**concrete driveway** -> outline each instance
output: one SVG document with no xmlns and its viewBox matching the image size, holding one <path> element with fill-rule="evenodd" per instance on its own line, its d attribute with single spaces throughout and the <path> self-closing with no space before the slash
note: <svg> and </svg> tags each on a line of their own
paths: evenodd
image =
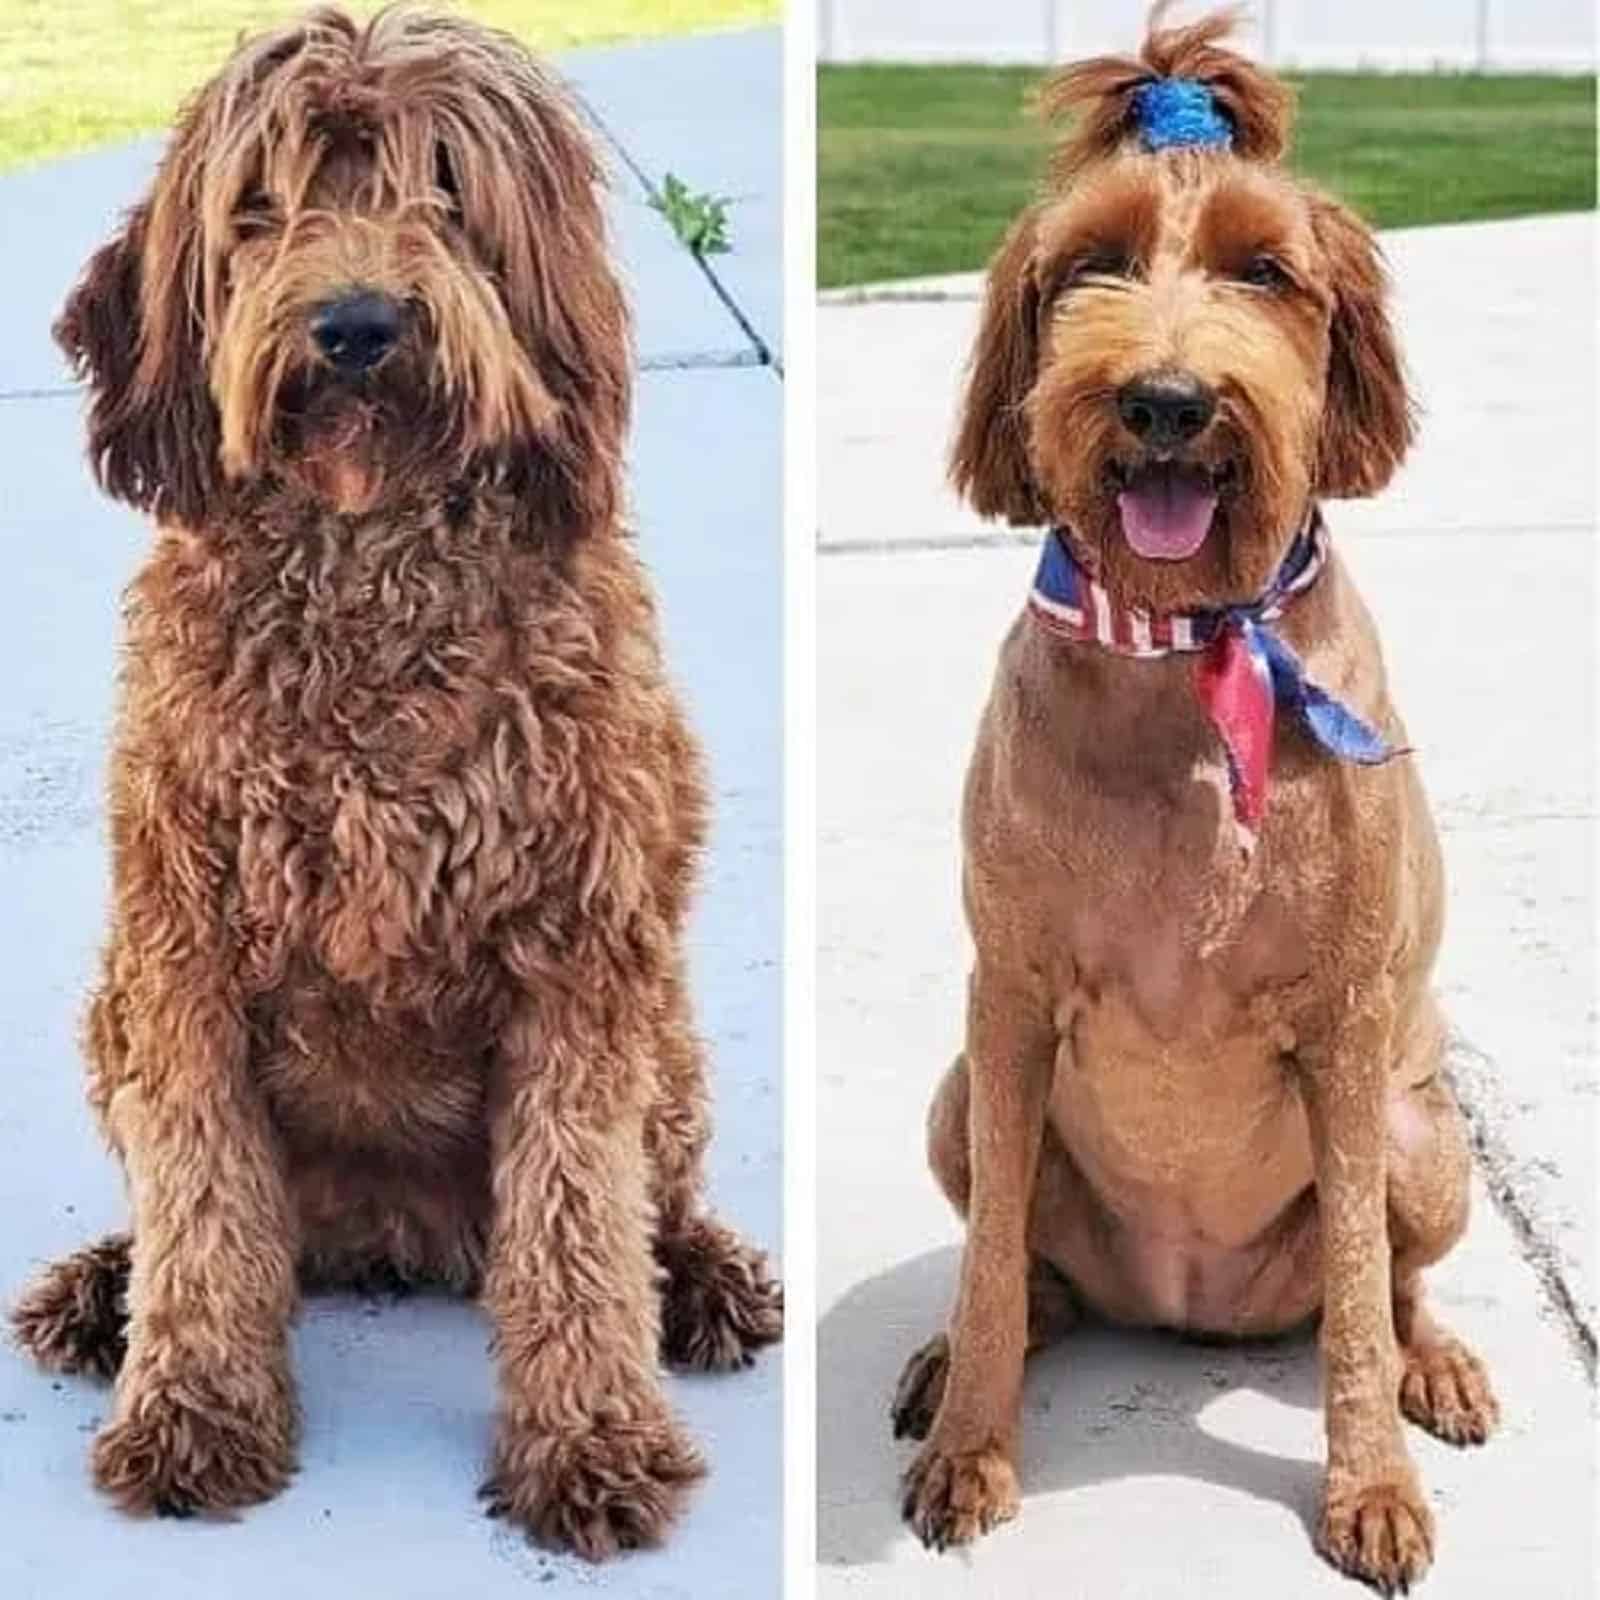
<svg viewBox="0 0 1600 1600">
<path fill-rule="evenodd" d="M 776 1252 L 781 1244 L 781 747 L 779 734 L 781 605 L 780 159 L 780 33 L 771 29 L 572 54 L 560 61 L 605 131 L 615 173 L 615 230 L 636 306 L 642 373 L 630 471 L 641 542 L 659 585 L 671 658 L 712 761 L 718 818 L 692 946 L 701 1020 L 715 1050 L 718 1133 L 712 1160 L 714 1198 L 728 1216 Z M 671 1393 L 709 1454 L 713 1473 L 671 1546 L 599 1569 L 544 1554 L 476 1511 L 492 1403 L 485 1323 L 473 1308 L 424 1299 L 397 1304 L 336 1296 L 308 1304 L 295 1338 L 307 1425 L 300 1473 L 286 1495 L 231 1525 L 126 1521 L 105 1508 L 88 1485 L 85 1455 L 108 1396 L 89 1382 L 52 1381 L 0 1348 L 0 1594 L 11 1600 L 87 1600 L 152 1591 L 171 1598 L 355 1594 L 411 1600 L 569 1592 L 737 1600 L 779 1593 L 781 1529 L 781 1356 L 733 1378 L 671 1382 Z M 143 185 L 156 152 L 154 141 L 43 165 L 0 180 L 0 236 L 9 242 L 0 310 L 0 543 L 8 574 L 8 621 L 0 639 L 0 875 L 0 1299 L 9 1299 L 37 1264 L 124 1220 L 122 1187 L 83 1106 L 74 1025 L 103 924 L 106 883 L 101 778 L 115 667 L 118 593 L 146 546 L 140 520 L 98 497 L 82 464 L 80 404 L 48 339 L 48 326 L 81 262 Z M 697 188 L 731 195 L 734 252 L 708 272 L 678 245 L 646 198 L 669 169 Z"/>
<path fill-rule="evenodd" d="M 1091 1332 L 1068 1341 L 1029 1368 L 1022 1517 L 967 1556 L 927 1556 L 899 1524 L 895 1486 L 910 1451 L 889 1440 L 886 1403 L 904 1356 L 945 1321 L 955 1283 L 960 1232 L 923 1166 L 922 1108 L 958 1044 L 968 946 L 959 913 L 956 801 L 999 640 L 1027 593 L 1038 541 L 979 524 L 943 488 L 943 457 L 981 285 L 971 277 L 827 298 L 820 319 L 819 1063 L 819 1533 L 823 1595 L 1222 1600 L 1240 1595 L 1347 1596 L 1353 1591 L 1310 1552 L 1322 1450 L 1319 1369 L 1310 1345 L 1204 1350 L 1157 1337 Z M 1480 1148 L 1477 1206 L 1467 1242 L 1432 1276 L 1443 1312 L 1492 1364 L 1505 1412 L 1503 1431 L 1485 1450 L 1463 1454 L 1411 1433 L 1438 1516 L 1439 1557 L 1425 1592 L 1462 1600 L 1518 1593 L 1573 1600 L 1594 1594 L 1597 1071 L 1595 1052 L 1595 218 L 1582 216 L 1394 233 L 1384 241 L 1397 277 L 1400 324 L 1425 408 L 1423 442 L 1402 478 L 1376 502 L 1331 506 L 1330 522 L 1380 623 L 1393 681 L 1443 833 L 1452 894 L 1439 984 L 1456 1036 L 1451 1062 Z"/>
</svg>

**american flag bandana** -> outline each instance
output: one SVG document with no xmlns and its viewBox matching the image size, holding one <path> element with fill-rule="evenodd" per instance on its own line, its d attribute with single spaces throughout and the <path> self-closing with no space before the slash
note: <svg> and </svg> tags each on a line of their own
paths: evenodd
<svg viewBox="0 0 1600 1600">
<path fill-rule="evenodd" d="M 1029 602 L 1030 613 L 1046 630 L 1076 641 L 1096 643 L 1117 654 L 1149 659 L 1176 653 L 1195 653 L 1194 685 L 1197 697 L 1217 731 L 1226 755 L 1236 824 L 1244 851 L 1253 850 L 1266 809 L 1273 733 L 1277 711 L 1292 715 L 1321 747 L 1336 758 L 1375 765 L 1407 751 L 1393 747 L 1365 720 L 1306 676 L 1302 662 L 1270 626 L 1291 600 L 1314 584 L 1327 560 L 1326 531 L 1318 508 L 1313 506 L 1263 597 L 1250 604 L 1162 615 L 1115 605 L 1103 587 L 1072 556 L 1061 528 L 1047 536 Z"/>
</svg>

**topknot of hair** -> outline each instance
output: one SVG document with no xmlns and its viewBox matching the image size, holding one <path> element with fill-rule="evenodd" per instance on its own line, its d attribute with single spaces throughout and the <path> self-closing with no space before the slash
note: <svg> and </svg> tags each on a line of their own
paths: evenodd
<svg viewBox="0 0 1600 1600">
<path fill-rule="evenodd" d="M 1064 67 L 1039 90 L 1039 110 L 1051 121 L 1076 117 L 1074 124 L 1053 154 L 1052 177 L 1064 182 L 1086 165 L 1128 150 L 1218 148 L 1244 159 L 1268 163 L 1279 161 L 1287 148 L 1294 110 L 1294 92 L 1264 68 L 1223 43 L 1236 29 L 1241 18 L 1237 8 L 1222 9 L 1186 26 L 1162 26 L 1172 0 L 1159 0 L 1150 14 L 1146 38 L 1137 56 L 1100 56 Z"/>
</svg>

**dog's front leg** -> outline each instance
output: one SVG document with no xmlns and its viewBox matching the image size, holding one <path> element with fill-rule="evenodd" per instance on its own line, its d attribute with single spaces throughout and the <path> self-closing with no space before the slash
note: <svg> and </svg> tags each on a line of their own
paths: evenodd
<svg viewBox="0 0 1600 1600">
<path fill-rule="evenodd" d="M 594 961 L 581 973 L 561 973 L 520 1003 L 499 1044 L 491 1103 L 494 1214 L 483 1297 L 493 1320 L 500 1370 L 500 1412 L 492 1468 L 483 1493 L 492 1512 L 512 1517 L 543 1542 L 599 1560 L 621 1549 L 658 1543 L 704 1465 L 666 1404 L 658 1373 L 659 1310 L 643 1123 L 654 1074 L 651 1052 L 657 1002 Z"/>
<path fill-rule="evenodd" d="M 1311 1135 L 1321 1232 L 1324 1271 L 1322 1337 L 1328 1462 L 1318 1547 L 1337 1566 L 1391 1594 L 1425 1574 L 1432 1557 L 1433 1521 L 1404 1441 L 1398 1402 L 1400 1365 L 1391 1312 L 1391 1250 L 1387 1228 L 1385 1100 L 1394 1009 L 1385 984 L 1351 987 L 1352 1008 L 1319 1028 L 1297 1050 Z"/>
<path fill-rule="evenodd" d="M 197 944 L 168 926 L 159 946 L 123 960 L 127 1052 L 105 1103 L 108 1129 L 126 1164 L 133 1213 L 128 1342 L 110 1419 L 93 1446 L 93 1471 L 100 1486 L 127 1510 L 173 1514 L 223 1511 L 268 1498 L 293 1471 L 298 1419 L 288 1361 L 287 1330 L 295 1299 L 296 1232 L 277 1145 L 265 1108 L 248 1078 L 245 1024 L 238 998 L 206 949 L 216 936 L 208 928 Z M 168 900 L 140 905 L 144 933 L 182 898 L 177 886 Z"/>
<path fill-rule="evenodd" d="M 950 1359 L 945 1393 L 926 1442 L 905 1477 L 904 1514 L 925 1544 L 939 1549 L 968 1542 L 1015 1515 L 1020 1501 L 1016 1469 L 1027 1327 L 1027 1226 L 1054 1055 L 1054 1032 L 1038 997 L 986 968 L 981 958 L 970 983 L 966 1049 L 970 1078 L 971 1199 L 958 1298 L 950 1329 Z"/>
</svg>

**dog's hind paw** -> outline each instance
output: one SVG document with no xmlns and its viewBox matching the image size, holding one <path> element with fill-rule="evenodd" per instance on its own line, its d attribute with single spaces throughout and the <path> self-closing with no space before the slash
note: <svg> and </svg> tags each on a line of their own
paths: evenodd
<svg viewBox="0 0 1600 1600">
<path fill-rule="evenodd" d="M 783 1289 L 768 1271 L 765 1255 L 742 1241 L 732 1231 L 708 1219 L 699 1219 L 682 1232 L 659 1240 L 657 1251 L 665 1276 L 661 1300 L 661 1356 L 671 1366 L 700 1371 L 726 1371 L 750 1365 L 757 1350 L 781 1339 L 783 1331 Z"/>
<path fill-rule="evenodd" d="M 651 1420 L 606 1422 L 581 1435 L 525 1438 L 502 1434 L 491 1475 L 479 1491 L 489 1515 L 516 1521 L 540 1544 L 599 1562 L 624 1550 L 657 1546 L 674 1522 L 690 1489 L 706 1472 L 701 1455 L 669 1416 Z"/>
<path fill-rule="evenodd" d="M 1442 1342 L 1403 1349 L 1404 1371 L 1400 1389 L 1400 1405 L 1404 1416 L 1442 1440 L 1459 1446 L 1483 1444 L 1499 1421 L 1499 1409 L 1484 1364 L 1461 1342 L 1452 1338 Z"/>
<path fill-rule="evenodd" d="M 51 1265 L 33 1282 L 11 1312 L 11 1324 L 17 1344 L 49 1371 L 110 1379 L 117 1374 L 126 1353 L 127 1306 L 126 1298 L 130 1269 L 130 1241 L 127 1235 L 112 1235 Z"/>
<path fill-rule="evenodd" d="M 271 1386 L 283 1391 L 265 1413 L 258 1407 L 240 1408 L 221 1396 L 200 1397 L 190 1384 L 185 1395 L 161 1387 L 120 1398 L 117 1416 L 99 1433 L 92 1451 L 95 1483 L 122 1509 L 131 1513 L 182 1517 L 198 1514 L 225 1514 L 271 1498 L 283 1488 L 294 1471 L 297 1418 L 285 1384 Z"/>
<path fill-rule="evenodd" d="M 1316 1540 L 1320 1552 L 1338 1569 L 1369 1584 L 1384 1595 L 1403 1594 L 1428 1571 L 1433 1555 L 1434 1532 L 1432 1514 L 1415 1483 L 1385 1481 L 1350 1490 L 1329 1491 Z"/>
<path fill-rule="evenodd" d="M 921 1441 L 927 1437 L 943 1398 L 949 1362 L 949 1343 L 946 1335 L 938 1334 L 911 1356 L 901 1374 L 890 1409 L 894 1437 Z"/>
<path fill-rule="evenodd" d="M 1020 1508 L 1020 1491 L 1014 1466 L 1000 1449 L 991 1446 L 975 1451 L 949 1452 L 926 1446 L 905 1474 L 902 1513 L 925 1547 L 940 1550 L 969 1543 L 1016 1516 Z"/>
</svg>

